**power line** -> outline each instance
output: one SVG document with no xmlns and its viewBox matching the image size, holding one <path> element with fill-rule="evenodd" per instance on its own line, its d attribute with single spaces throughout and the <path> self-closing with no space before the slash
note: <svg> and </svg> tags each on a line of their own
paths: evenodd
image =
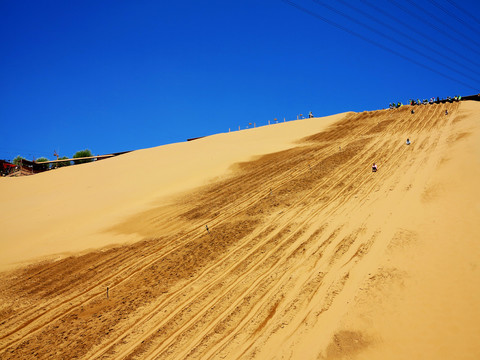
<svg viewBox="0 0 480 360">
<path fill-rule="evenodd" d="M 419 66 L 431 71 L 441 76 L 450 80 L 458 83 L 473 90 L 477 91 L 477 88 L 471 86 L 460 80 L 458 80 L 434 69 L 428 66 L 406 56 L 396 51 L 386 47 L 379 43 L 375 41 L 361 35 L 343 26 L 323 17 L 320 15 L 297 4 L 291 1 L 287 0 L 279 0 L 301 11 L 326 23 L 342 30 L 367 42 L 380 48 L 384 50 L 400 57 Z"/>
<path fill-rule="evenodd" d="M 454 18 L 465 26 L 471 29 L 476 33 L 478 32 L 478 30 L 474 28 L 469 24 L 462 19 L 458 17 L 457 16 L 446 9 L 441 5 L 437 2 L 433 0 L 429 0 L 430 3 L 437 7 L 449 16 L 453 17 Z"/>
<path fill-rule="evenodd" d="M 406 33 L 399 30 L 389 24 L 377 19 L 377 18 L 358 8 L 352 6 L 344 0 L 336 0 L 342 3 L 346 6 L 358 12 L 364 16 L 369 18 L 375 22 L 409 39 L 415 43 L 418 40 L 411 36 Z M 457 60 L 454 59 L 435 49 L 425 44 L 422 44 L 423 47 L 450 61 L 458 65 Z M 470 71 L 480 76 L 480 73 L 476 69 L 466 68 Z M 465 65 L 462 66 L 465 68 Z"/>
<path fill-rule="evenodd" d="M 351 16 L 348 15 L 334 8 L 333 7 L 318 0 L 311 0 L 314 2 L 350 20 L 387 39 L 398 45 L 403 47 L 426 58 L 431 61 L 436 63 L 444 67 L 465 77 L 470 79 L 471 77 L 470 75 L 458 70 L 453 67 L 438 60 L 417 50 L 410 46 L 400 42 L 397 42 L 397 39 L 383 33 Z"/>
<path fill-rule="evenodd" d="M 467 15 L 471 18 L 476 22 L 479 24 L 480 24 L 480 21 L 470 13 L 461 8 L 452 1 L 451 0 L 447 0 L 449 3 L 462 12 Z"/>
<path fill-rule="evenodd" d="M 400 20 L 395 17 L 391 16 L 391 14 L 384 10 L 380 8 L 365 0 L 359 0 L 382 14 L 391 20 L 395 21 L 401 25 L 406 27 L 412 31 L 416 34 L 431 42 L 436 44 L 442 48 L 444 48 L 444 44 L 441 43 L 434 38 L 424 35 L 420 30 L 420 32 L 409 24 L 404 22 Z M 479 64 L 473 61 L 469 58 L 457 52 L 455 55 L 459 57 L 477 67 Z"/>
<path fill-rule="evenodd" d="M 424 13 L 428 13 L 430 17 L 434 19 L 441 24 L 446 27 L 460 36 L 464 36 L 465 34 L 460 32 L 454 27 L 450 26 L 449 24 L 438 17 L 431 12 L 425 11 L 424 9 Z M 411 0 L 404 0 L 408 2 L 413 6 L 415 6 L 419 7 L 420 6 L 413 1 Z M 470 39 L 470 42 L 474 44 L 480 48 L 480 44 L 473 39 Z M 457 41 L 458 41 L 458 38 L 453 38 Z"/>
<path fill-rule="evenodd" d="M 425 20 L 425 18 L 420 16 L 406 8 L 400 4 L 396 1 L 392 0 L 387 0 L 389 1 L 396 6 L 405 12 L 418 19 L 423 23 L 427 24 L 451 39 L 467 48 L 472 51 L 478 53 L 476 54 L 480 54 L 480 52 L 477 50 L 473 48 L 468 44 L 462 41 L 457 37 L 455 37 L 450 34 L 434 24 Z M 414 6 L 418 6 L 415 3 Z M 405 0 L 408 1 L 410 0 Z"/>
</svg>

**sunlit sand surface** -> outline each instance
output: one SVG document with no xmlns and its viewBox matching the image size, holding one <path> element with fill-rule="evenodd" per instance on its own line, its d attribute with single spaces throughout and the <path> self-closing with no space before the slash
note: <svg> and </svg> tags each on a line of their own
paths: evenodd
<svg viewBox="0 0 480 360">
<path fill-rule="evenodd" d="M 56 170 L 28 177 L 0 179 L 1 208 L 0 213 L 0 359 L 445 359 L 480 359 L 480 102 L 467 102 L 417 106 L 413 115 L 410 107 L 339 115 L 294 121 L 207 137 L 198 140 L 137 151 L 106 160 Z M 379 166 L 376 173 L 370 172 L 373 161 Z"/>
</svg>

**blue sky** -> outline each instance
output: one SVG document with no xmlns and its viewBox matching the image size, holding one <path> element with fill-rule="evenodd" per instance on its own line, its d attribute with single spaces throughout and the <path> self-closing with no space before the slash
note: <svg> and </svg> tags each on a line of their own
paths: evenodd
<svg viewBox="0 0 480 360">
<path fill-rule="evenodd" d="M 54 149 L 62 156 L 72 156 L 76 151 L 88 148 L 96 155 L 146 148 L 245 127 L 251 122 L 263 125 L 275 118 L 288 120 L 311 111 L 318 117 L 346 111 L 372 110 L 387 107 L 389 102 L 437 96 L 480 93 L 480 2 L 451 0 L 394 1 L 358 0 L 329 1 L 292 0 L 295 4 L 348 30 L 344 31 L 280 0 L 206 1 L 20 1 L 0 1 L 0 121 L 4 135 L 0 144 L 0 159 L 13 159 L 17 154 L 30 159 L 42 156 L 53 159 Z M 395 3 L 403 4 L 410 13 L 398 8 Z M 358 37 L 380 44 L 380 48 Z M 381 7 L 382 13 L 367 4 Z M 366 28 L 352 20 L 363 22 Z"/>
</svg>

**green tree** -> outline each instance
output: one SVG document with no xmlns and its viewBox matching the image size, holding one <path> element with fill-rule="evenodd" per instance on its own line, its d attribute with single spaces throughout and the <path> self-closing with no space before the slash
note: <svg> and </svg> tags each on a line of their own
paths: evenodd
<svg viewBox="0 0 480 360">
<path fill-rule="evenodd" d="M 61 167 L 70 166 L 71 164 L 71 162 L 69 161 L 62 161 L 64 162 L 60 162 L 56 163 L 56 167 Z M 61 160 L 68 159 L 67 155 L 62 157 L 61 157 L 57 160 Z"/>
<path fill-rule="evenodd" d="M 44 157 L 41 157 L 37 159 L 36 160 L 37 163 L 46 162 L 50 160 Z M 41 169 L 45 171 L 45 170 L 49 170 L 50 166 L 50 164 L 41 164 Z"/>
<path fill-rule="evenodd" d="M 73 158 L 91 157 L 92 155 L 91 151 L 88 149 L 84 149 L 86 150 L 77 151 L 73 156 Z M 83 159 L 81 160 L 74 160 L 75 165 L 76 164 L 78 164 L 90 162 L 94 159 Z"/>
<path fill-rule="evenodd" d="M 24 158 L 19 155 L 13 159 L 13 164 L 17 165 L 18 166 L 20 165 L 21 161 L 25 159 L 26 158 Z"/>
</svg>

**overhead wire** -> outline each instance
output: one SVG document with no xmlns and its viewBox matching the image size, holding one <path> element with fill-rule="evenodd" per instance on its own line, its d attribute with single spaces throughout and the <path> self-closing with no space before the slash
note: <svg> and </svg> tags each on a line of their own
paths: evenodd
<svg viewBox="0 0 480 360">
<path fill-rule="evenodd" d="M 415 38 L 404 32 L 392 26 L 391 25 L 380 20 L 366 12 L 358 8 L 353 6 L 344 0 L 336 0 L 339 2 L 368 18 L 377 23 L 393 31 L 410 40 L 415 43 L 419 42 Z M 428 45 L 423 43 L 421 47 L 426 49 L 458 65 L 458 61 L 447 55 L 443 52 L 437 50 L 433 48 Z M 475 69 L 468 67 L 467 69 L 473 73 L 480 75 L 480 72 Z M 463 68 L 466 68 L 465 65 L 462 65 Z"/>
<path fill-rule="evenodd" d="M 454 27 L 449 25 L 449 23 L 444 21 L 440 18 L 436 16 L 433 12 L 428 12 L 427 10 L 423 9 L 424 13 L 428 13 L 429 17 L 433 18 L 434 19 L 439 23 L 440 23 L 445 27 L 447 28 L 461 37 L 465 35 L 466 34 L 459 31 Z M 419 5 L 420 4 L 416 3 L 412 0 L 405 0 L 413 6 L 422 9 Z M 470 39 L 470 43 L 471 43 L 479 47 L 480 47 L 480 43 L 479 43 L 474 39 Z M 455 40 L 458 41 L 458 39 L 456 36 Z"/>
<path fill-rule="evenodd" d="M 470 13 L 462 8 L 460 7 L 451 0 L 445 0 L 448 2 L 453 6 L 468 16 L 480 25 L 480 20 L 479 20 Z"/>
<path fill-rule="evenodd" d="M 445 31 L 441 28 L 430 22 L 425 20 L 425 16 L 423 17 L 419 15 L 414 12 L 410 11 L 410 9 L 405 7 L 394 0 L 387 0 L 405 12 L 418 19 L 423 23 L 428 25 L 444 35 L 467 48 L 471 51 L 475 52 L 480 55 L 480 51 L 477 50 L 469 45 L 469 44 L 462 41 L 457 37 L 456 37 Z M 408 1 L 410 0 L 405 0 Z"/>
<path fill-rule="evenodd" d="M 442 62 L 427 54 L 425 54 L 410 46 L 404 43 L 396 41 L 397 39 L 379 31 L 371 26 L 362 22 L 351 16 L 346 14 L 339 10 L 321 1 L 317 0 L 312 0 L 313 2 L 326 8 L 352 21 L 379 35 L 396 44 L 422 56 L 429 60 L 442 66 L 450 70 L 451 71 L 461 75 L 466 78 L 471 79 L 470 75 L 458 70 L 451 66 Z"/>
<path fill-rule="evenodd" d="M 411 58 L 406 56 L 399 52 L 391 49 L 383 45 L 382 44 L 355 32 L 312 11 L 292 1 L 288 0 L 279 0 L 309 15 L 330 25 L 342 30 L 371 44 L 380 48 L 416 65 L 426 69 L 443 77 L 457 83 L 474 90 L 478 92 L 478 88 L 474 87 L 462 81 L 452 77 L 444 73 L 434 69 L 429 66 L 422 63 Z"/>
<path fill-rule="evenodd" d="M 430 0 L 428 1 L 441 10 L 449 16 L 452 17 L 458 21 L 458 22 L 471 29 L 475 32 L 479 31 L 478 30 L 474 28 L 469 24 L 462 19 L 457 16 L 446 9 L 440 4 L 436 1 L 434 0 Z"/>
<path fill-rule="evenodd" d="M 368 6 L 374 9 L 378 12 L 382 14 L 390 20 L 392 20 L 409 29 L 415 33 L 419 36 L 443 48 L 444 48 L 444 45 L 434 38 L 426 35 L 422 32 L 407 23 L 404 22 L 393 16 L 388 12 L 378 7 L 366 0 L 359 0 Z M 479 63 L 473 61 L 469 58 L 460 53 L 456 52 L 455 55 L 463 60 L 472 64 L 478 67 Z"/>
</svg>

